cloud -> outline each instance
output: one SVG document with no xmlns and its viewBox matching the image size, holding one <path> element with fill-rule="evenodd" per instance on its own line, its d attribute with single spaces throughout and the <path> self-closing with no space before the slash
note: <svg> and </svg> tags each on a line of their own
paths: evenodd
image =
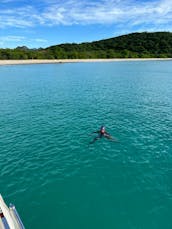
<svg viewBox="0 0 172 229">
<path fill-rule="evenodd" d="M 37 38 L 36 39 L 32 39 L 31 41 L 41 43 L 45 43 L 49 42 L 45 39 Z"/>
<path fill-rule="evenodd" d="M 79 25 L 102 24 L 104 25 L 113 24 L 117 27 L 124 29 L 126 26 L 130 28 L 134 28 L 139 26 L 144 28 L 144 26 L 154 28 L 163 26 L 167 28 L 172 29 L 172 0 L 137 1 L 131 0 L 102 0 L 98 1 L 84 0 L 67 0 L 63 2 L 59 0 L 41 0 L 43 1 L 38 0 L 36 5 L 26 5 L 21 7 L 1 9 L 0 12 L 0 27 L 17 27 L 21 28 L 28 27 L 32 27 L 40 25 L 46 26 L 69 25 Z M 11 1 L 9 0 L 3 0 L 4 2 Z"/>
<path fill-rule="evenodd" d="M 26 38 L 23 36 L 3 36 L 1 37 L 0 38 L 0 42 L 1 42 L 8 41 L 6 42 L 11 41 L 18 42 L 23 40 Z"/>
<path fill-rule="evenodd" d="M 122 18 L 123 13 L 122 9 L 119 7 L 115 7 L 114 1 L 91 2 L 71 0 L 72 1 L 66 1 L 63 5 L 61 4 L 56 4 L 51 6 L 46 9 L 46 12 L 43 12 L 42 15 L 45 21 L 46 22 L 53 25 L 64 24 L 64 25 L 81 24 L 103 24 L 112 23 L 116 21 L 114 20 L 119 20 L 121 16 Z"/>
<path fill-rule="evenodd" d="M 65 25 L 80 24 L 84 25 L 89 24 L 116 24 L 121 23 L 125 24 L 126 22 L 135 25 L 146 23 L 160 24 L 165 22 L 166 23 L 170 23 L 172 19 L 172 4 L 171 0 L 159 1 L 147 2 L 141 1 L 143 2 L 138 2 L 130 0 L 126 1 L 126 0 L 122 1 L 112 0 L 107 1 L 107 0 L 97 2 L 93 2 L 73 0 L 69 0 L 62 4 L 60 3 L 53 4 L 46 8 L 42 13 L 42 18 L 45 24 L 57 25 L 61 24 Z"/>
<path fill-rule="evenodd" d="M 13 2 L 15 0 L 1 0 L 1 4 L 6 3 Z"/>
<path fill-rule="evenodd" d="M 21 36 L 1 36 L 0 39 L 0 45 L 1 47 L 5 47 L 5 44 L 12 42 L 16 43 L 17 42 L 21 42 L 25 40 L 25 37 Z"/>
<path fill-rule="evenodd" d="M 1 9 L 0 12 L 0 28 L 11 27 L 24 28 L 28 27 L 32 27 L 34 24 L 33 20 L 30 19 L 31 15 L 31 12 L 35 10 L 32 7 L 28 6 L 26 7 L 14 8 L 8 9 L 10 8 L 5 9 Z"/>
<path fill-rule="evenodd" d="M 1 20 L 0 24 L 0 28 L 11 27 L 16 27 L 20 28 L 31 27 L 33 24 L 32 23 L 27 21 L 28 20 L 18 19 L 20 18 L 10 17 L 11 18 L 7 17 L 1 17 L 0 15 L 0 22 Z"/>
<path fill-rule="evenodd" d="M 39 44 L 41 43 L 45 43 L 49 42 L 45 39 L 39 38 L 30 38 L 23 36 L 19 36 L 11 35 L 9 36 L 0 36 L 0 46 L 2 47 L 6 47 L 9 45 L 7 44 L 13 43 L 14 45 L 14 47 L 23 45 L 27 44 L 30 45 L 37 43 Z"/>
</svg>

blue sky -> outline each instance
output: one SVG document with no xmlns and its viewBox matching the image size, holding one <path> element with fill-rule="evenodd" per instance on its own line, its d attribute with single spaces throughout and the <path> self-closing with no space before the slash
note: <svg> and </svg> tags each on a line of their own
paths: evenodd
<svg viewBox="0 0 172 229">
<path fill-rule="evenodd" d="M 172 31 L 172 0 L 91 0 L 0 0 L 0 48 L 14 48 L 18 46 L 26 45 L 30 48 L 48 47 L 49 46 L 64 43 L 77 43 L 94 41 L 113 37 L 134 32 L 141 32 L 145 31 L 149 32 L 158 31 Z"/>
</svg>

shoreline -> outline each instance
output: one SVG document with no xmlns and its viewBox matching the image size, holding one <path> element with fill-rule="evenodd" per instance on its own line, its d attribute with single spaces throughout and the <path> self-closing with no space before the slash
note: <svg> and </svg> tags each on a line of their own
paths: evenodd
<svg viewBox="0 0 172 229">
<path fill-rule="evenodd" d="M 54 59 L 56 60 L 48 59 L 38 59 L 32 60 L 34 59 L 22 60 L 0 60 L 0 65 L 15 65 L 32 64 L 51 64 L 68 63 L 78 63 L 95 62 L 112 62 L 137 61 L 171 61 L 172 59 L 172 58 L 115 58 L 113 59 Z"/>
</svg>

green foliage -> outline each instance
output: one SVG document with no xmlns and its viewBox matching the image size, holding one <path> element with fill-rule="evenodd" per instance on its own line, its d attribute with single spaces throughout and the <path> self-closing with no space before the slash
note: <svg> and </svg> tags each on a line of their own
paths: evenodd
<svg viewBox="0 0 172 229">
<path fill-rule="evenodd" d="M 0 49 L 0 59 L 73 59 L 110 58 L 151 58 L 155 57 L 160 58 L 172 57 L 172 33 L 168 32 L 161 32 L 149 33 L 146 32 L 142 33 L 134 33 L 113 38 L 94 42 L 77 44 L 63 44 L 49 47 L 45 49 L 28 49 L 26 46 L 18 47 L 15 49 Z"/>
</svg>

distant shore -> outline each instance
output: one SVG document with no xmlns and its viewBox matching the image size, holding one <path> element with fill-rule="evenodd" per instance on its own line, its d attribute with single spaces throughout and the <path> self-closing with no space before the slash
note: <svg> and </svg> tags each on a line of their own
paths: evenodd
<svg viewBox="0 0 172 229">
<path fill-rule="evenodd" d="M 172 58 L 116 58 L 114 59 L 54 59 L 56 60 L 48 59 L 44 60 L 46 59 L 40 60 L 42 59 L 37 59 L 19 60 L 0 60 L 0 65 L 13 65 L 30 64 L 45 64 L 68 63 L 86 62 L 111 62 L 128 61 L 165 61 L 172 60 Z"/>
</svg>

